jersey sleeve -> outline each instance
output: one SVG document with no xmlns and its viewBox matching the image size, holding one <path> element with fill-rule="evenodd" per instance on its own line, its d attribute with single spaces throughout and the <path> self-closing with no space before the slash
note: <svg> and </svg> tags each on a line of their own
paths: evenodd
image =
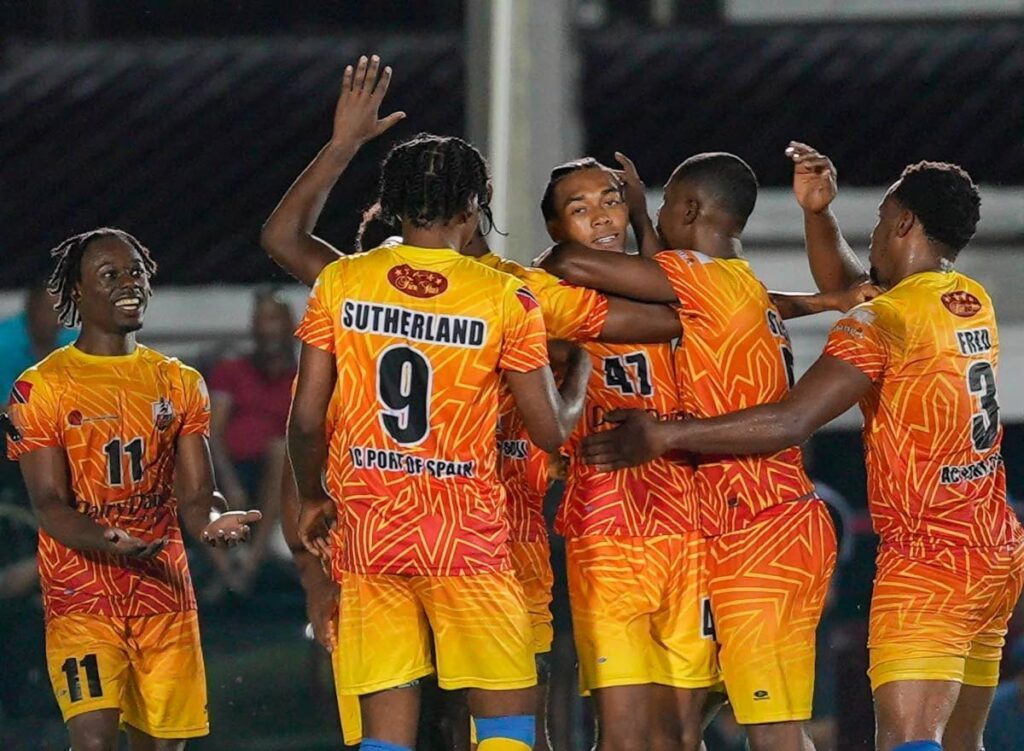
<svg viewBox="0 0 1024 751">
<path fill-rule="evenodd" d="M 673 289 L 683 313 L 699 313 L 709 306 L 713 308 L 720 283 L 718 276 L 719 268 L 714 259 L 700 252 L 687 250 L 671 250 L 659 252 L 652 259 L 662 267 Z"/>
<path fill-rule="evenodd" d="M 320 274 L 309 295 L 306 312 L 295 334 L 304 343 L 331 353 L 335 353 L 333 319 L 332 310 L 336 308 L 336 303 L 332 300 L 337 264 L 331 264 Z"/>
<path fill-rule="evenodd" d="M 885 335 L 877 320 L 876 313 L 870 303 L 859 306 L 837 322 L 831 330 L 824 350 L 824 354 L 840 359 L 856 367 L 873 381 L 877 381 L 881 376 L 889 360 L 889 346 Z"/>
<path fill-rule="evenodd" d="M 31 369 L 21 375 L 15 382 L 10 393 L 8 405 L 8 413 L 21 438 L 16 440 L 10 437 L 7 442 L 9 459 L 16 461 L 25 454 L 35 450 L 63 445 L 56 397 L 52 388 L 36 369 Z"/>
<path fill-rule="evenodd" d="M 580 342 L 596 339 L 603 329 L 608 313 L 608 302 L 606 296 L 594 290 L 576 286 L 560 280 L 556 280 L 543 286 L 536 295 L 541 305 L 545 326 L 549 337 Z"/>
<path fill-rule="evenodd" d="M 182 374 L 184 401 L 183 420 L 180 435 L 200 434 L 206 437 L 210 436 L 210 401 L 208 389 L 203 378 L 195 369 L 188 367 L 182 367 Z"/>
<path fill-rule="evenodd" d="M 501 350 L 498 363 L 502 370 L 516 372 L 529 372 L 548 365 L 549 361 L 547 350 L 547 334 L 540 305 L 533 293 L 525 286 L 507 288 L 505 301 Z"/>
</svg>

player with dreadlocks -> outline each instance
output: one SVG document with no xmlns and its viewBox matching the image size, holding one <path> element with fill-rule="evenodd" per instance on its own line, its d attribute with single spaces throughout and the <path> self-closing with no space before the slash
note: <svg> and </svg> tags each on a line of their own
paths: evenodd
<svg viewBox="0 0 1024 751">
<path fill-rule="evenodd" d="M 10 393 L 10 414 L 17 432 L 9 443 L 9 457 L 18 461 L 40 523 L 38 555 L 46 621 L 46 641 L 49 675 L 75 751 L 111 751 L 117 747 L 119 723 L 125 724 L 134 748 L 181 751 L 186 739 L 208 733 L 205 679 L 193 593 L 180 526 L 210 545 L 231 546 L 246 539 L 260 512 L 230 512 L 215 486 L 208 448 L 209 408 L 207 391 L 198 372 L 135 341 L 151 295 L 150 280 L 157 268 L 147 249 L 129 233 L 103 227 L 69 238 L 51 251 L 57 263 L 48 283 L 64 325 L 82 324 L 77 342 L 59 349 L 20 376 Z"/>
<path fill-rule="evenodd" d="M 331 552 L 341 580 L 339 642 L 346 652 L 337 679 L 341 693 L 360 696 L 365 749 L 393 751 L 415 747 L 420 679 L 436 672 L 442 689 L 467 689 L 481 751 L 525 750 L 534 744 L 533 687 L 537 682 L 529 619 L 521 587 L 509 567 L 507 504 L 497 478 L 495 436 L 502 384 L 511 391 L 533 443 L 551 452 L 561 446 L 579 418 L 590 365 L 579 350 L 572 352 L 561 392 L 556 389 L 548 363 L 545 326 L 537 300 L 521 282 L 461 254 L 488 210 L 490 187 L 486 164 L 477 150 L 458 138 L 422 134 L 391 149 L 382 166 L 379 195 L 381 219 L 401 227 L 402 242 L 333 261 L 319 276 L 298 334 L 304 342 L 289 427 L 289 450 L 300 498 L 299 535 L 312 551 L 320 552 L 316 537 L 325 520 L 337 514 L 340 541 Z M 357 146 L 402 118 L 400 112 L 379 121 L 375 115 L 391 73 L 376 57 L 346 68 L 334 130 L 357 118 Z M 332 141 L 302 177 L 315 173 L 291 198 L 319 210 L 327 196 L 320 182 L 334 184 L 338 164 L 350 160 L 355 150 Z M 324 420 L 334 391 L 346 399 L 327 441 Z M 346 90 L 372 102 L 372 120 L 362 108 L 343 109 Z M 320 479 L 326 463 L 326 490 Z"/>
</svg>

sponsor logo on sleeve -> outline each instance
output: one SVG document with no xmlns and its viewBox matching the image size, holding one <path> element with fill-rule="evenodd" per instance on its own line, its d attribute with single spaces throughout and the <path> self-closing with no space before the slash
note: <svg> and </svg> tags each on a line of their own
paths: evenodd
<svg viewBox="0 0 1024 751">
<path fill-rule="evenodd" d="M 430 298 L 442 294 L 448 287 L 448 279 L 440 273 L 424 269 L 415 269 L 407 264 L 402 264 L 389 269 L 387 276 L 389 283 L 398 290 L 408 295 L 419 298 Z"/>
<path fill-rule="evenodd" d="M 965 291 L 955 291 L 946 293 L 942 295 L 941 300 L 943 304 L 950 312 L 959 317 L 969 318 L 973 316 L 981 310 L 982 304 L 975 295 Z"/>
</svg>

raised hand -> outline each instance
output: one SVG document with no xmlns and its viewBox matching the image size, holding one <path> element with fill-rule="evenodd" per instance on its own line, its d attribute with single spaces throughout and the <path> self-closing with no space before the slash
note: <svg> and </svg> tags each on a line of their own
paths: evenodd
<svg viewBox="0 0 1024 751">
<path fill-rule="evenodd" d="M 792 141 L 784 152 L 794 162 L 793 190 L 798 203 L 805 211 L 817 214 L 826 210 L 837 195 L 837 172 L 830 159 L 808 145 Z"/>
<path fill-rule="evenodd" d="M 382 119 L 379 118 L 379 108 L 390 84 L 392 68 L 386 67 L 380 72 L 380 59 L 376 54 L 369 58 L 362 56 L 354 69 L 351 65 L 345 67 L 341 89 L 335 112 L 332 142 L 357 148 L 382 134 L 406 116 L 404 112 L 395 112 Z"/>
<path fill-rule="evenodd" d="M 106 552 L 138 559 L 151 559 L 160 553 L 168 543 L 168 537 L 161 537 L 148 543 L 117 527 L 108 527 L 103 534 L 103 538 L 107 545 Z"/>
<path fill-rule="evenodd" d="M 614 171 L 624 185 L 624 197 L 629 209 L 630 217 L 643 216 L 647 218 L 646 187 L 639 175 L 634 163 L 621 152 L 615 152 L 615 158 L 623 169 Z"/>
<path fill-rule="evenodd" d="M 668 447 L 661 438 L 661 429 L 665 425 L 641 410 L 614 410 L 606 415 L 605 419 L 610 422 L 619 423 L 619 427 L 609 431 L 598 432 L 587 437 L 583 444 L 583 460 L 601 471 L 612 471 L 645 463 L 656 459 L 667 451 Z"/>
<path fill-rule="evenodd" d="M 210 522 L 204 529 L 201 536 L 202 540 L 213 547 L 233 547 L 239 543 L 247 541 L 251 533 L 250 525 L 260 521 L 263 514 L 257 510 L 248 511 L 231 511 L 223 513 L 216 519 Z"/>
<path fill-rule="evenodd" d="M 298 526 L 298 531 L 301 542 L 309 552 L 325 561 L 330 559 L 330 547 L 329 532 L 333 528 L 336 518 L 336 511 L 334 503 L 329 497 L 324 499 L 310 500 L 300 499 L 300 510 Z"/>
</svg>

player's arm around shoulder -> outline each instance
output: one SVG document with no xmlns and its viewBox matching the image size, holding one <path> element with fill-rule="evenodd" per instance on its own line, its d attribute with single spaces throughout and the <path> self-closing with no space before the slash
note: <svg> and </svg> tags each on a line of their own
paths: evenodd
<svg viewBox="0 0 1024 751">
<path fill-rule="evenodd" d="M 544 270 L 571 283 L 643 302 L 674 303 L 677 299 L 671 283 L 656 257 L 650 258 L 622 253 L 597 251 L 574 242 L 565 242 L 555 246 L 544 256 L 539 265 Z"/>
</svg>

